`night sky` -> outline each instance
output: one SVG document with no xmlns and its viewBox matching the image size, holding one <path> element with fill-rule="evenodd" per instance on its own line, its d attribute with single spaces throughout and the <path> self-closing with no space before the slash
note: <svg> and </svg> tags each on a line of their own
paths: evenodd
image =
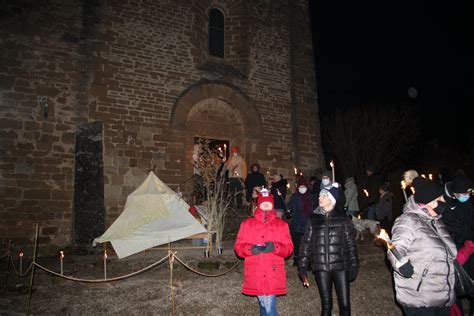
<svg viewBox="0 0 474 316">
<path fill-rule="evenodd" d="M 309 0 L 313 29 L 314 47 L 319 103 L 322 116 L 336 108 L 351 105 L 384 105 L 414 102 L 419 106 L 425 139 L 438 138 L 441 144 L 459 147 L 467 146 L 472 117 L 466 113 L 474 104 L 474 21 L 468 9 L 468 1 L 450 2 L 410 1 L 337 1 Z M 419 94 L 414 100 L 409 97 L 407 90 L 413 86 Z"/>
</svg>

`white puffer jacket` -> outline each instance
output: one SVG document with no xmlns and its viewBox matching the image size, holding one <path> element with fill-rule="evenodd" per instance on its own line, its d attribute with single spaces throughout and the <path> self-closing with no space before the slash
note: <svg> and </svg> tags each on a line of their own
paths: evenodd
<svg viewBox="0 0 474 316">
<path fill-rule="evenodd" d="M 437 307 L 450 306 L 455 302 L 453 258 L 448 254 L 443 243 L 429 225 L 433 225 L 455 256 L 457 252 L 455 245 L 440 217 L 432 217 L 419 207 L 411 196 L 405 206 L 402 215 L 397 218 L 392 229 L 392 240 L 400 254 L 411 262 L 414 268 L 414 275 L 410 278 L 405 278 L 399 274 L 396 265 L 397 260 L 392 253 L 388 251 L 388 258 L 395 270 L 394 275 L 397 301 L 404 306 L 413 307 Z M 422 276 L 424 270 L 426 275 Z"/>
<path fill-rule="evenodd" d="M 344 185 L 345 189 L 344 193 L 345 195 L 346 202 L 345 203 L 345 207 L 346 207 L 351 211 L 358 212 L 359 210 L 358 197 L 357 186 L 353 177 L 348 177 L 350 178 L 347 178 Z"/>
</svg>

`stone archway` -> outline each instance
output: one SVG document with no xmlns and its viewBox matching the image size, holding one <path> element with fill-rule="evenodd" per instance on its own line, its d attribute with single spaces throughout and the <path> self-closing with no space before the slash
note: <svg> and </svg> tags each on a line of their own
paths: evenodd
<svg viewBox="0 0 474 316">
<path fill-rule="evenodd" d="M 183 93 L 174 106 L 171 116 L 170 126 L 184 134 L 184 159 L 190 163 L 185 163 L 184 173 L 186 179 L 193 176 L 193 168 L 191 164 L 194 138 L 204 136 L 208 138 L 228 141 L 231 146 L 237 146 L 241 148 L 244 158 L 248 161 L 251 155 L 251 147 L 261 142 L 262 132 L 262 124 L 260 116 L 255 106 L 247 96 L 236 87 L 224 82 L 206 81 L 191 87 Z"/>
<path fill-rule="evenodd" d="M 182 130 L 186 129 L 188 116 L 192 108 L 202 100 L 210 99 L 221 100 L 240 113 L 247 137 L 259 137 L 262 133 L 262 123 L 260 115 L 250 98 L 246 95 L 237 87 L 229 83 L 222 81 L 202 81 L 184 91 L 175 104 L 172 110 L 170 123 L 171 127 Z"/>
</svg>

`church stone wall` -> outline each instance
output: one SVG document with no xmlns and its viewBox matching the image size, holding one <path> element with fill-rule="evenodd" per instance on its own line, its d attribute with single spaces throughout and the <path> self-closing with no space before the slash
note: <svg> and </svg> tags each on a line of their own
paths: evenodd
<svg viewBox="0 0 474 316">
<path fill-rule="evenodd" d="M 240 147 L 248 165 L 257 162 L 272 174 L 278 172 L 292 178 L 295 165 L 307 174 L 321 167 L 323 162 L 319 131 L 319 123 L 309 17 L 306 1 L 165 0 L 161 1 L 65 1 L 60 5 L 55 1 L 10 1 L 0 11 L 0 62 L 0 248 L 5 249 L 9 240 L 22 245 L 31 244 L 36 222 L 40 225 L 40 246 L 46 250 L 72 246 L 75 232 L 74 217 L 76 131 L 96 122 L 102 123 L 102 162 L 106 228 L 121 213 L 127 196 L 144 180 L 147 170 L 154 167 L 158 176 L 174 189 L 189 190 L 189 182 L 183 184 L 192 174 L 190 163 L 193 137 L 200 136 L 222 139 Z M 225 58 L 216 58 L 207 53 L 207 13 L 210 8 L 219 8 L 225 15 Z"/>
</svg>

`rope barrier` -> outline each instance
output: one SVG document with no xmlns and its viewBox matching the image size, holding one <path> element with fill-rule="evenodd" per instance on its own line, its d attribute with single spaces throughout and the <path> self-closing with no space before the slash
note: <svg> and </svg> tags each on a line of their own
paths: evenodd
<svg viewBox="0 0 474 316">
<path fill-rule="evenodd" d="M 12 257 L 10 257 L 11 265 L 13 268 L 15 274 L 19 277 L 26 277 L 31 271 L 33 265 L 33 261 L 29 266 L 25 271 L 26 272 L 19 273 L 15 266 L 14 262 Z"/>
<path fill-rule="evenodd" d="M 125 279 L 140 274 L 149 270 L 159 265 L 169 258 L 170 254 L 156 262 L 142 269 L 132 273 L 125 275 L 117 277 L 105 279 L 83 279 L 72 277 L 62 275 L 43 266 L 35 262 L 34 263 L 35 266 L 44 271 L 58 277 L 71 281 L 87 283 L 101 283 L 117 281 Z"/>
<path fill-rule="evenodd" d="M 0 257 L 0 261 L 1 260 L 9 256 L 10 254 L 10 252 L 7 252 L 6 254 Z"/>
<path fill-rule="evenodd" d="M 179 262 L 185 267 L 191 271 L 199 275 L 207 277 L 218 277 L 226 274 L 232 271 L 239 265 L 241 261 L 238 261 L 228 270 L 218 274 L 209 274 L 201 272 L 191 267 L 175 255 L 174 256 L 178 262 Z"/>
</svg>

